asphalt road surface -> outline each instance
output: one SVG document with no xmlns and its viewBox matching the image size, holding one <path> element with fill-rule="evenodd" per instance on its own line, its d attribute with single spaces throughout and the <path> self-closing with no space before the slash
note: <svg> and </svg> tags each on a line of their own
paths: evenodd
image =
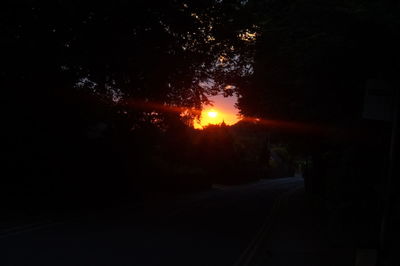
<svg viewBox="0 0 400 266">
<path fill-rule="evenodd" d="M 217 187 L 211 190 L 172 200 L 150 204 L 139 204 L 130 208 L 110 209 L 103 212 L 62 222 L 7 232 L 0 235 L 0 266 L 36 265 L 44 266 L 79 265 L 178 265 L 192 266 L 203 265 L 234 266 L 247 265 L 262 238 L 268 234 L 268 226 L 281 199 L 303 186 L 303 180 L 299 178 L 286 178 L 273 180 L 265 180 L 248 185 L 232 187 Z"/>
</svg>

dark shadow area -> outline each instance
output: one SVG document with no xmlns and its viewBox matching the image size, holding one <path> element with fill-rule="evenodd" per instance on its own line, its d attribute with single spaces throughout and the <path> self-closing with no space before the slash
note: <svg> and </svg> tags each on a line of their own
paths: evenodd
<svg viewBox="0 0 400 266">
<path fill-rule="evenodd" d="M 398 114 L 399 90 L 400 5 L 397 1 L 385 0 L 316 1 L 222 0 L 108 1 L 51 1 L 2 1 L 0 8 L 1 163 L 0 192 L 0 265 L 318 265 L 395 266 L 400 264 L 398 227 L 400 223 Z M 212 96 L 236 97 L 241 119 L 235 125 L 211 124 L 195 129 Z"/>
</svg>

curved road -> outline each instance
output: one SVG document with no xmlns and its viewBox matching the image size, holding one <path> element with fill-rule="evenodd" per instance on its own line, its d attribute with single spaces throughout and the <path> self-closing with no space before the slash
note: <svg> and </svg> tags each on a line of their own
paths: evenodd
<svg viewBox="0 0 400 266">
<path fill-rule="evenodd" d="M 273 180 L 265 180 L 248 185 L 233 187 L 220 187 L 204 192 L 152 205 L 140 205 L 122 210 L 109 210 L 102 213 L 62 223 L 44 226 L 11 234 L 0 235 L 0 265 L 6 266 L 33 265 L 47 266 L 78 265 L 176 265 L 194 266 L 201 265 L 236 266 L 247 265 L 255 251 L 259 242 L 268 232 L 268 227 L 275 209 L 279 207 L 279 202 L 293 191 L 303 186 L 303 180 L 299 178 L 285 178 Z"/>
</svg>

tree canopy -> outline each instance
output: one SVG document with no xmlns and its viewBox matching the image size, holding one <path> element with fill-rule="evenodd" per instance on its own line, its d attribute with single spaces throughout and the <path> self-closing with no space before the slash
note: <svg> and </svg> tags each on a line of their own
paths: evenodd
<svg viewBox="0 0 400 266">
<path fill-rule="evenodd" d="M 399 20 L 398 16 L 399 6 L 395 1 L 302 1 L 262 1 L 265 5 L 258 8 L 260 30 L 255 49 L 254 64 L 254 75 L 240 89 L 239 107 L 244 115 L 277 119 L 323 122 L 351 121 L 360 116 L 365 83 L 368 78 L 377 78 L 396 79 L 396 73 L 399 69 Z"/>
<path fill-rule="evenodd" d="M 381 75 L 393 76 L 398 68 L 398 4 L 394 1 L 342 1 L 336 0 L 320 2 L 315 0 L 277 1 L 268 0 L 260 1 L 219 0 L 196 1 L 192 0 L 142 1 L 133 2 L 121 0 L 104 3 L 96 1 L 59 1 L 48 3 L 33 0 L 20 2 L 8 1 L 2 3 L 0 26 L 2 36 L 1 49 L 4 54 L 0 74 L 11 99 L 30 98 L 44 106 L 49 93 L 63 95 L 73 92 L 84 92 L 125 108 L 125 113 L 133 100 L 182 107 L 189 110 L 200 109 L 202 103 L 208 102 L 207 95 L 222 93 L 226 95 L 239 94 L 239 108 L 244 115 L 293 119 L 312 119 L 321 120 L 341 116 L 354 107 L 361 90 L 361 84 L 366 78 Z M 131 116 L 143 119 L 142 112 L 136 112 Z M 30 106 L 30 100 L 22 105 Z"/>
<path fill-rule="evenodd" d="M 35 1 L 10 2 L 2 4 L 0 25 L 2 34 L 1 50 L 5 53 L 1 74 L 14 97 L 27 96 L 40 101 L 56 90 L 59 95 L 76 91 L 91 94 L 115 104 L 128 105 L 132 99 L 193 109 L 201 109 L 201 104 L 208 101 L 207 96 L 222 91 L 226 94 L 232 94 L 233 90 L 225 87 L 233 82 L 235 76 L 240 77 L 250 74 L 250 62 L 246 60 L 249 50 L 248 34 L 254 30 L 245 3 L 241 1 L 195 1 L 171 0 L 159 2 L 147 1 L 128 1 L 121 0 L 105 3 L 94 1 L 58 1 L 50 3 Z"/>
</svg>

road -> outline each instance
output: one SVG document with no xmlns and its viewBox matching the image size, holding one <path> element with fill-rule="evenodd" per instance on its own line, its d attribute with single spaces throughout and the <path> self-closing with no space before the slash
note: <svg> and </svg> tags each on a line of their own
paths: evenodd
<svg viewBox="0 0 400 266">
<path fill-rule="evenodd" d="M 234 266 L 247 265 L 261 238 L 268 236 L 268 226 L 281 199 L 304 185 L 301 178 L 286 178 L 273 180 L 265 180 L 252 184 L 234 187 L 218 187 L 211 190 L 167 201 L 150 204 L 140 204 L 130 208 L 110 209 L 101 213 L 93 214 L 63 222 L 1 235 L 0 240 L 0 265 L 6 266 L 35 265 L 45 266 L 80 265 L 179 265 L 192 266 L 203 265 Z"/>
</svg>

